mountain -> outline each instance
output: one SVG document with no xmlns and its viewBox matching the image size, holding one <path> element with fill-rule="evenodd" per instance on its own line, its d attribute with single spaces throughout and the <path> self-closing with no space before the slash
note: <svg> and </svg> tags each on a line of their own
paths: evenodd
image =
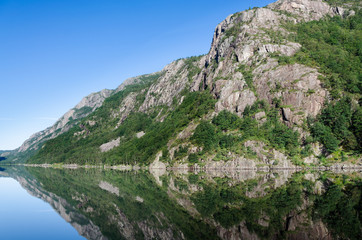
<svg viewBox="0 0 362 240">
<path fill-rule="evenodd" d="M 338 164 L 343 167 L 361 164 L 362 136 L 362 110 L 361 105 L 362 73 L 362 24 L 361 1 L 319 0 L 280 0 L 263 8 L 256 8 L 230 15 L 216 27 L 209 54 L 177 60 L 168 65 L 160 72 L 131 79 L 114 91 L 110 91 L 100 97 L 96 105 L 83 105 L 89 110 L 71 121 L 67 114 L 51 128 L 35 135 L 17 151 L 31 153 L 30 163 L 67 163 L 90 164 L 151 164 L 160 167 L 170 166 L 185 167 L 189 164 L 211 168 L 227 167 L 248 169 L 263 168 L 292 168 L 298 165 L 319 165 Z M 73 108 L 71 116 L 77 112 Z"/>
</svg>

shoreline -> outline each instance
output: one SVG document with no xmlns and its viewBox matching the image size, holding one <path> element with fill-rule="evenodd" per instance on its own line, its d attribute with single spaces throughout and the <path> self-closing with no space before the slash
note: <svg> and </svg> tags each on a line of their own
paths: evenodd
<svg viewBox="0 0 362 240">
<path fill-rule="evenodd" d="M 330 166 L 306 166 L 284 167 L 273 167 L 265 166 L 249 168 L 244 168 L 236 167 L 238 168 L 226 167 L 202 167 L 197 165 L 195 166 L 188 166 L 168 167 L 152 166 L 152 164 L 148 166 L 128 165 L 116 165 L 112 166 L 108 165 L 89 165 L 67 164 L 0 164 L 0 167 L 13 166 L 36 167 L 48 168 L 71 169 L 82 169 L 80 168 L 89 169 L 93 168 L 106 169 L 125 171 L 130 171 L 147 170 L 152 171 L 156 170 L 167 171 L 187 171 L 191 172 L 198 171 L 262 171 L 266 172 L 273 171 L 298 171 L 309 170 L 326 171 L 337 170 L 358 171 L 362 171 L 362 165 L 342 164 L 337 163 Z"/>
</svg>

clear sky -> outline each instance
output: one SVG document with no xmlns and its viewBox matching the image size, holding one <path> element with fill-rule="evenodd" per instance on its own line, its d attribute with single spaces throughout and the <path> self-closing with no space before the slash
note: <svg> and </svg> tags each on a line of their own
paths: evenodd
<svg viewBox="0 0 362 240">
<path fill-rule="evenodd" d="M 274 1 L 272 0 L 159 0 L 147 1 L 141 0 L 0 0 L 0 150 L 10 150 L 19 147 L 30 135 L 51 125 L 67 111 L 76 105 L 84 96 L 105 88 L 114 89 L 126 78 L 161 70 L 165 65 L 179 58 L 208 53 L 215 26 L 229 15 L 255 6 L 262 7 Z"/>
</svg>

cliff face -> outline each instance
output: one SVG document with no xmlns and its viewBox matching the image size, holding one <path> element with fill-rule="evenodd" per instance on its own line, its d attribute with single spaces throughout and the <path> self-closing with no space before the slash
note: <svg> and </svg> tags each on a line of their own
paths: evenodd
<svg viewBox="0 0 362 240">
<path fill-rule="evenodd" d="M 191 117 L 179 127 L 175 127 L 175 133 L 168 138 L 167 149 L 162 155 L 170 155 L 173 161 L 173 155 L 182 147 L 187 148 L 188 154 L 204 150 L 192 142 L 192 136 L 201 119 L 209 121 L 218 114 L 226 110 L 242 118 L 245 117 L 245 108 L 263 103 L 265 109 L 277 109 L 279 121 L 299 134 L 299 138 L 302 142 L 309 134 L 305 126 L 307 117 L 317 117 L 331 95 L 320 79 L 324 76 L 318 67 L 308 66 L 295 62 L 285 63 L 279 59 L 291 57 L 302 50 L 303 46 L 295 41 L 295 33 L 286 26 L 336 16 L 347 17 L 356 14 L 350 7 L 360 4 L 355 1 L 349 1 L 338 6 L 331 6 L 328 1 L 316 0 L 280 0 L 263 8 L 257 8 L 231 15 L 216 27 L 209 53 L 202 56 L 178 60 L 167 65 L 161 72 L 130 79 L 114 91 L 104 91 L 88 97 L 66 114 L 52 127 L 34 135 L 19 148 L 19 152 L 38 149 L 39 144 L 66 132 L 80 122 L 74 120 L 82 121 L 81 128 L 64 137 L 78 144 L 86 138 L 90 143 L 88 152 L 92 152 L 92 156 L 99 156 L 98 162 L 112 153 L 120 155 L 128 155 L 123 150 L 128 143 L 133 146 L 147 138 L 148 126 L 132 126 L 129 135 L 123 135 L 127 130 L 122 130 L 130 116 L 145 114 L 154 121 L 162 123 L 173 117 L 173 113 L 187 98 L 187 92 L 209 92 L 215 101 L 212 111 L 196 119 Z M 280 167 L 291 167 L 290 162 L 284 154 L 274 150 L 262 142 L 255 141 L 251 144 L 243 143 L 243 147 L 256 149 L 260 146 L 264 146 L 270 156 L 266 159 L 257 151 L 259 164 L 273 164 Z M 259 109 L 249 116 L 261 126 L 270 118 L 270 111 Z M 320 154 L 320 145 L 313 144 L 313 155 Z M 101 114 L 94 114 L 90 117 L 84 118 L 102 105 Z M 306 162 L 315 164 L 318 160 L 312 155 Z M 52 150 L 45 144 L 45 151 L 48 155 Z M 238 154 L 228 152 L 228 156 L 238 158 Z M 66 152 L 78 150 L 69 145 Z M 103 103 L 104 99 L 111 96 L 108 105 Z M 248 163 L 244 166 L 254 168 L 256 164 Z M 149 157 L 155 157 L 155 151 L 151 150 Z M 271 160 L 282 159 L 279 165 Z M 120 159 L 116 162 L 110 160 L 111 164 L 120 163 Z M 81 109 L 88 109 L 85 114 Z M 178 146 L 174 140 L 181 142 Z M 133 143 L 129 143 L 130 137 Z M 135 151 L 129 154 L 135 155 Z M 212 156 L 206 157 L 212 160 Z"/>
<path fill-rule="evenodd" d="M 206 68 L 196 80 L 194 86 L 199 86 L 200 81 L 204 81 L 206 86 L 210 86 L 218 100 L 216 107 L 217 112 L 225 109 L 236 112 L 241 115 L 247 105 L 251 106 L 258 99 L 266 100 L 271 105 L 274 98 L 280 98 L 283 105 L 291 107 L 283 109 L 287 121 L 298 124 L 301 119 L 308 115 L 314 116 L 320 111 L 328 92 L 322 88 L 318 76 L 318 71 L 298 64 L 281 66 L 276 59 L 272 58 L 273 54 L 292 56 L 300 49 L 300 45 L 286 40 L 289 33 L 281 26 L 284 21 L 298 21 L 300 18 L 289 17 L 283 10 L 295 5 L 297 1 L 279 1 L 275 4 L 270 5 L 266 8 L 251 10 L 230 16 L 216 28 L 211 49 L 205 60 L 205 65 L 209 65 L 213 62 L 220 62 L 216 68 Z M 317 18 L 311 13 L 326 14 L 333 14 L 329 6 L 321 1 L 316 6 L 314 1 L 304 1 L 305 3 L 302 13 L 311 16 L 309 20 Z M 245 71 L 240 71 L 242 66 L 248 68 L 252 79 L 252 83 L 247 84 Z M 290 109 L 292 108 L 297 112 L 304 111 L 302 116 L 296 116 Z M 314 93 L 307 96 L 306 92 L 310 89 L 314 89 Z M 324 11 L 318 11 L 323 6 Z"/>
</svg>

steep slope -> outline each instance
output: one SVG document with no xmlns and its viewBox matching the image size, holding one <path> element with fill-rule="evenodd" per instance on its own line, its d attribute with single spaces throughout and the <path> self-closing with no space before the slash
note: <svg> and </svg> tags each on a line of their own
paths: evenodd
<svg viewBox="0 0 362 240">
<path fill-rule="evenodd" d="M 141 80 L 119 89 L 117 93 L 106 99 L 103 105 L 67 132 L 46 143 L 31 162 L 64 162 L 69 163 L 148 164 L 155 159 L 173 165 L 192 163 L 212 167 L 255 168 L 264 166 L 269 167 L 289 168 L 296 164 L 318 164 L 331 154 L 332 160 L 345 161 L 347 155 L 361 152 L 359 141 L 361 130 L 361 108 L 359 100 L 361 96 L 361 53 L 360 49 L 361 29 L 361 1 L 338 1 L 306 0 L 281 0 L 264 8 L 257 8 L 231 15 L 216 27 L 211 48 L 207 55 L 178 60 L 165 67 L 161 72 L 141 78 Z M 333 124 L 339 115 L 344 116 L 338 125 Z M 347 77 L 341 66 L 350 69 Z M 344 33 L 342 38 L 335 37 L 340 33 Z M 351 157 L 349 161 L 355 162 L 356 157 Z M 322 43 L 318 49 L 317 41 Z"/>
</svg>

